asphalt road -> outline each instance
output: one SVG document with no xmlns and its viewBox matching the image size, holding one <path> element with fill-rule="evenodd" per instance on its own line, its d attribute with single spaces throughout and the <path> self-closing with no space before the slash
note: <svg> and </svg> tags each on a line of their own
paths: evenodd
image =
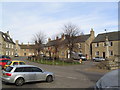
<svg viewBox="0 0 120 90">
<path fill-rule="evenodd" d="M 45 82 L 41 82 L 27 83 L 22 86 L 19 87 L 14 85 L 15 84 L 7 84 L 7 85 L 4 83 L 2 83 L 2 87 L 5 88 L 90 88 L 94 86 L 97 80 L 105 74 L 106 73 L 97 72 L 93 71 L 89 71 L 85 70 L 87 69 L 94 66 L 96 63 L 97 62 L 84 61 L 84 64 L 82 65 L 76 65 L 66 66 L 62 66 L 46 65 L 40 64 L 28 61 L 29 60 L 24 60 L 26 63 L 31 65 L 35 65 L 42 68 L 43 69 L 47 71 L 54 72 L 55 74 L 55 81 L 54 81 L 50 83 Z M 18 58 L 16 59 L 21 59 L 23 60 L 22 58 Z"/>
</svg>

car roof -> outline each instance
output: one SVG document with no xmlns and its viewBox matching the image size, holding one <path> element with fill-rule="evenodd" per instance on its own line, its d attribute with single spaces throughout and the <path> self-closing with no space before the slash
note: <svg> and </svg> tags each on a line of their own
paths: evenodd
<svg viewBox="0 0 120 90">
<path fill-rule="evenodd" d="M 12 60 L 12 62 L 23 62 L 25 61 L 16 60 Z"/>
<path fill-rule="evenodd" d="M 38 66 L 30 65 L 17 65 L 13 66 L 10 67 L 36 67 Z"/>
</svg>

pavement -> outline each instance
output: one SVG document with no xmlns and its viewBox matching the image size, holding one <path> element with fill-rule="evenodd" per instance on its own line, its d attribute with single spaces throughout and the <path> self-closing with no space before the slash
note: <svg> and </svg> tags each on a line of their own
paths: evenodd
<svg viewBox="0 0 120 90">
<path fill-rule="evenodd" d="M 2 87 L 5 88 L 90 88 L 94 87 L 95 84 L 97 80 L 101 78 L 104 74 L 108 72 L 109 71 L 97 69 L 95 66 L 98 62 L 87 61 L 83 61 L 83 64 L 79 65 L 70 65 L 64 66 L 50 65 L 40 64 L 26 60 L 25 58 L 20 58 L 20 57 L 19 58 L 15 58 L 13 59 L 17 59 L 25 61 L 27 64 L 34 65 L 35 65 L 41 68 L 46 71 L 54 72 L 55 74 L 55 79 L 54 81 L 50 83 L 44 82 L 39 82 L 27 83 L 22 86 L 19 87 L 14 85 L 15 84 L 8 84 L 2 83 Z"/>
</svg>

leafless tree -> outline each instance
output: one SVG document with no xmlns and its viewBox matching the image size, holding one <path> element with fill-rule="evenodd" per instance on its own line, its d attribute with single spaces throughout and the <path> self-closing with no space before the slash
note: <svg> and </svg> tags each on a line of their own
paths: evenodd
<svg viewBox="0 0 120 90">
<path fill-rule="evenodd" d="M 65 24 L 63 27 L 63 33 L 65 34 L 66 38 L 64 43 L 65 43 L 69 51 L 70 59 L 72 54 L 72 53 L 74 49 L 75 47 L 76 49 L 76 42 L 75 44 L 76 37 L 80 35 L 82 33 L 77 25 L 71 24 L 73 23 L 67 23 L 69 24 Z"/>
<path fill-rule="evenodd" d="M 43 45 L 45 41 L 46 37 L 46 35 L 42 32 L 41 31 L 37 33 L 33 36 L 33 41 L 35 44 L 35 48 L 37 52 L 38 57 L 39 56 L 41 51 L 42 51 L 44 46 Z"/>
</svg>

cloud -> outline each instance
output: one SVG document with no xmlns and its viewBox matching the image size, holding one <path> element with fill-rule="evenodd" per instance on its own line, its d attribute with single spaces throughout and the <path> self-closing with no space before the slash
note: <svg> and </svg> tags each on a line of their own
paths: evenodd
<svg viewBox="0 0 120 90">
<path fill-rule="evenodd" d="M 107 16 L 108 14 L 102 12 L 105 12 L 105 8 L 106 10 L 110 9 L 111 11 L 111 8 L 106 8 L 104 7 L 100 8 L 96 8 L 93 10 L 88 10 L 89 12 L 88 14 L 84 14 L 85 11 L 80 11 L 83 9 L 79 8 L 81 9 L 76 8 L 76 10 L 72 10 L 72 12 L 70 12 L 72 6 L 64 6 L 67 4 L 63 3 L 40 3 L 40 8 L 38 3 L 38 5 L 33 5 L 31 4 L 30 6 L 25 4 L 24 6 L 28 7 L 24 9 L 22 8 L 24 7 L 19 6 L 19 10 L 14 8 L 16 7 L 16 6 L 11 9 L 5 9 L 4 15 L 3 26 L 4 31 L 5 31 L 9 30 L 12 36 L 15 40 L 20 40 L 20 42 L 32 42 L 31 38 L 32 40 L 33 35 L 41 30 L 41 31 L 45 32 L 46 35 L 47 33 L 47 37 L 51 37 L 54 35 L 60 33 L 58 32 L 62 32 L 61 27 L 62 29 L 63 24 L 69 23 L 70 22 L 79 26 L 80 28 L 85 34 L 89 32 L 91 28 L 94 28 L 96 34 L 103 32 L 104 32 L 104 29 L 108 29 L 112 31 L 112 29 L 117 29 L 117 18 L 113 18 L 117 16 Z M 67 15 L 69 14 L 64 11 L 68 11 L 70 14 L 74 14 L 72 15 Z M 82 12 L 83 14 L 75 13 L 73 12 Z M 86 7 L 87 9 L 87 4 Z M 57 12 L 57 16 L 56 14 Z M 63 16 L 65 17 L 62 17 Z"/>
</svg>

